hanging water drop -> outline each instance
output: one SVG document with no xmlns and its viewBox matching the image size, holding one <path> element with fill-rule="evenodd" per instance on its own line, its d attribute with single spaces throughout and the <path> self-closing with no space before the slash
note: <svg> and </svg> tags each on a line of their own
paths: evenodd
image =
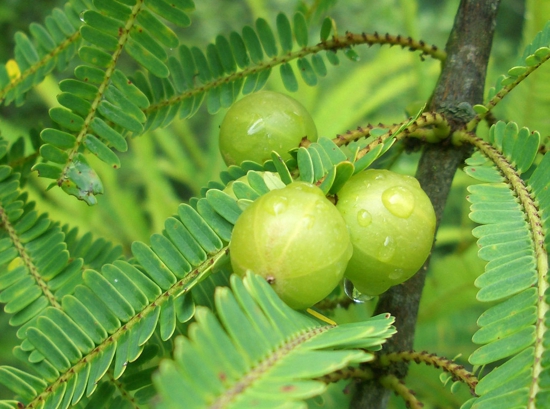
<svg viewBox="0 0 550 409">
<path fill-rule="evenodd" d="M 371 300 L 375 298 L 375 296 L 371 296 L 360 293 L 354 286 L 352 282 L 346 278 L 344 280 L 344 291 L 347 296 L 355 303 L 364 303 Z"/>
<path fill-rule="evenodd" d="M 85 15 L 86 10 L 82 11 L 79 15 L 79 17 L 80 21 L 85 22 L 84 13 Z"/>
</svg>

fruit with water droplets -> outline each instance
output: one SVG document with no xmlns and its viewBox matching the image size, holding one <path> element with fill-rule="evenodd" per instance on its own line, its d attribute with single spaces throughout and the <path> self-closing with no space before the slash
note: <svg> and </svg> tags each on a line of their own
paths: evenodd
<svg viewBox="0 0 550 409">
<path fill-rule="evenodd" d="M 345 275 L 354 285 L 358 291 L 366 295 L 378 295 L 384 292 L 390 287 L 404 282 L 417 272 L 429 255 L 433 243 L 436 219 L 434 210 L 430 200 L 414 177 L 399 174 L 386 170 L 367 170 L 354 175 L 338 193 L 337 207 L 348 226 L 353 247 L 353 255 L 348 265 Z"/>
<path fill-rule="evenodd" d="M 281 93 L 268 91 L 263 91 L 247 95 L 232 105 L 226 114 L 221 124 L 219 145 L 224 160 L 227 165 L 238 165 L 245 160 L 250 160 L 258 163 L 262 163 L 271 158 L 271 152 L 276 150 L 285 160 L 290 158 L 288 151 L 299 146 L 302 138 L 306 137 L 311 141 L 317 141 L 317 130 L 312 118 L 303 105 L 293 98 Z"/>
<path fill-rule="evenodd" d="M 230 246 L 230 254 L 233 271 L 242 276 L 249 269 L 264 277 L 281 298 L 292 308 L 303 309 L 311 306 L 326 297 L 338 284 L 342 278 L 352 251 L 348 229 L 339 212 L 318 187 L 304 182 L 294 182 L 283 188 L 273 190 L 260 197 L 243 212 L 234 226 Z"/>
</svg>

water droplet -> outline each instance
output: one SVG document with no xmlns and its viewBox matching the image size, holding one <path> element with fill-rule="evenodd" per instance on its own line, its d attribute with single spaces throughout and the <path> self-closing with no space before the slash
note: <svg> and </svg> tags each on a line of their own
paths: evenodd
<svg viewBox="0 0 550 409">
<path fill-rule="evenodd" d="M 86 11 L 85 9 L 84 11 L 82 11 L 79 15 L 79 17 L 80 21 L 85 22 L 84 15 Z"/>
<path fill-rule="evenodd" d="M 266 211 L 275 216 L 279 215 L 288 209 L 288 199 L 285 197 L 271 197 L 266 200 L 265 207 Z"/>
<path fill-rule="evenodd" d="M 415 205 L 415 201 L 413 193 L 407 188 L 400 186 L 395 186 L 384 191 L 382 195 L 382 201 L 385 207 L 394 215 L 401 218 L 408 218 L 413 212 Z"/>
<path fill-rule="evenodd" d="M 381 261 L 385 262 L 390 260 L 393 256 L 395 252 L 396 248 L 394 239 L 390 236 L 387 236 L 384 241 L 383 246 L 380 250 L 378 255 L 378 259 Z"/>
<path fill-rule="evenodd" d="M 375 298 L 374 296 L 369 296 L 361 293 L 356 289 L 351 281 L 346 278 L 345 280 L 344 278 L 344 291 L 345 293 L 353 302 L 358 303 L 364 303 L 371 300 Z"/>
<path fill-rule="evenodd" d="M 314 217 L 310 215 L 305 215 L 301 220 L 302 226 L 307 229 L 309 229 L 313 227 L 315 220 L 315 218 Z"/>
<path fill-rule="evenodd" d="M 392 280 L 397 280 L 401 278 L 403 276 L 404 270 L 400 268 L 396 268 L 395 270 L 390 273 L 388 277 Z"/>
<path fill-rule="evenodd" d="M 380 180 L 385 179 L 385 175 L 383 173 L 379 173 L 375 176 L 375 180 Z"/>
<path fill-rule="evenodd" d="M 357 216 L 357 221 L 360 226 L 364 227 L 368 227 L 372 222 L 372 216 L 367 210 L 363 209 L 362 209 L 358 211 Z"/>
<path fill-rule="evenodd" d="M 117 283 L 118 281 L 118 279 L 114 279 L 114 282 Z"/>
</svg>

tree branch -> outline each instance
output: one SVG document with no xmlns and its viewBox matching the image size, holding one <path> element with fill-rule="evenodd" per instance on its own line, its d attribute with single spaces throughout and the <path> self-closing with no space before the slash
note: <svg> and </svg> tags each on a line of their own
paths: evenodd
<svg viewBox="0 0 550 409">
<path fill-rule="evenodd" d="M 464 126 L 471 118 L 468 111 L 462 103 L 477 104 L 482 102 L 486 71 L 496 22 L 496 16 L 500 0 L 461 0 L 450 36 L 446 46 L 447 58 L 432 98 L 430 110 L 445 112 L 453 130 Z M 418 307 L 429 261 L 429 259 L 418 273 L 402 285 L 393 287 L 381 297 L 375 313 L 388 312 L 396 317 L 397 334 L 384 345 L 384 353 L 411 350 L 413 346 Z M 421 158 L 416 176 L 433 203 L 439 226 L 453 178 L 457 168 L 469 154 L 470 147 L 455 148 L 440 144 L 426 146 Z M 386 407 L 390 392 L 375 380 L 358 384 L 351 405 L 352 409 L 381 409 Z M 403 378 L 407 375 L 408 366 L 405 362 L 389 367 L 387 373 Z"/>
</svg>

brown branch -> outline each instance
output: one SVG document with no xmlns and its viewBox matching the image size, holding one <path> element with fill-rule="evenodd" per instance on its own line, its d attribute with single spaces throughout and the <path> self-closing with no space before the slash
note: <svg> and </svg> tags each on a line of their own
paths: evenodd
<svg viewBox="0 0 550 409">
<path fill-rule="evenodd" d="M 455 108 L 461 103 L 465 102 L 471 105 L 482 103 L 486 71 L 494 31 L 499 0 L 462 0 L 459 6 L 452 31 L 446 47 L 447 57 L 440 77 L 435 89 L 429 109 L 445 113 L 453 130 L 463 127 L 471 118 L 466 115 L 458 115 Z M 397 334 L 385 344 L 384 349 L 387 353 L 412 350 L 419 303 L 429 262 L 429 259 L 418 273 L 406 283 L 393 287 L 381 297 L 375 313 L 388 312 L 396 317 Z M 421 158 L 416 176 L 433 203 L 439 226 L 454 175 L 458 167 L 469 153 L 469 148 L 465 147 L 458 148 L 446 146 L 442 144 L 431 144 L 426 146 Z M 351 404 L 352 408 L 382 409 L 387 406 L 389 395 L 376 381 L 359 384 Z M 390 367 L 390 373 L 402 379 L 407 375 L 408 366 L 405 362 Z"/>
<path fill-rule="evenodd" d="M 414 362 L 418 364 L 422 363 L 444 371 L 450 374 L 453 380 L 465 383 L 470 389 L 472 395 L 475 395 L 475 388 L 478 382 L 477 377 L 460 365 L 444 357 L 440 357 L 435 354 L 424 351 L 420 352 L 408 351 L 397 352 L 379 355 L 377 361 L 370 363 L 374 366 L 386 366 L 386 367 L 398 362 Z"/>
</svg>

